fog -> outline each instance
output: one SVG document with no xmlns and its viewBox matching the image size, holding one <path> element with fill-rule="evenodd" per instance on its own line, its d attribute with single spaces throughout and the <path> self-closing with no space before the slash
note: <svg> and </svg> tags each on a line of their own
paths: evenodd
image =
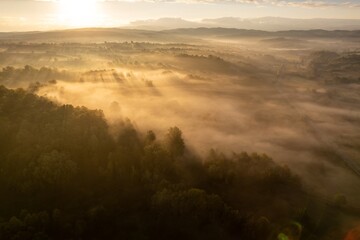
<svg viewBox="0 0 360 240">
<path fill-rule="evenodd" d="M 163 137 L 170 126 L 176 126 L 181 129 L 188 146 L 200 156 L 207 156 L 209 149 L 215 149 L 228 153 L 243 151 L 265 153 L 282 165 L 286 165 L 304 180 L 306 188 L 326 198 L 343 193 L 352 206 L 360 207 L 360 114 L 360 74 L 358 70 L 360 66 L 359 43 L 353 39 L 310 38 L 298 38 L 291 36 L 287 38 L 219 38 L 212 36 L 200 37 L 192 44 L 187 35 L 176 34 L 177 38 L 187 39 L 184 43 L 148 42 L 145 37 L 142 42 L 69 43 L 1 43 L 0 62 L 2 67 L 13 66 L 17 73 L 5 74 L 5 68 L 1 73 L 0 83 L 12 88 L 24 87 L 59 104 L 69 104 L 102 110 L 109 124 L 113 125 L 128 118 L 141 133 L 151 130 Z M 50 73 L 40 75 L 40 67 L 48 67 Z M 32 65 L 32 75 L 25 71 L 24 65 Z M 19 77 L 14 81 L 14 74 Z"/>
<path fill-rule="evenodd" d="M 28 65 L 39 67 L 45 66 L 67 72 L 67 76 L 51 76 L 57 83 L 44 84 L 35 92 L 57 102 L 85 106 L 89 108 L 103 110 L 109 122 L 124 118 L 128 118 L 135 123 L 138 129 L 144 132 L 151 129 L 162 135 L 169 126 L 175 125 L 183 130 L 185 139 L 199 154 L 206 154 L 210 147 L 224 151 L 250 151 L 267 153 L 280 162 L 288 165 L 312 183 L 319 183 L 321 188 L 323 181 L 330 181 L 329 174 L 334 184 L 325 184 L 331 194 L 346 190 L 338 177 L 345 175 L 350 179 L 343 180 L 357 190 L 360 186 L 358 181 L 342 162 L 329 162 L 326 153 L 331 154 L 336 150 L 339 159 L 346 157 L 358 161 L 359 121 L 357 84 L 323 84 L 323 76 L 316 77 L 310 76 L 310 66 L 306 62 L 313 52 L 331 48 L 334 44 L 325 39 L 321 44 L 315 43 L 311 46 L 311 40 L 279 39 L 272 41 L 259 39 L 256 41 L 242 40 L 212 43 L 212 39 L 205 45 L 190 45 L 135 43 L 114 43 L 102 44 L 16 45 L 6 49 L 1 55 L 11 55 L 1 65 L 21 66 Z M 309 174 L 308 168 L 323 165 L 324 174 Z M 27 79 L 15 86 L 27 87 L 29 83 Z M 32 82 L 43 81 L 39 75 L 33 77 Z M 307 44 L 303 49 L 293 48 L 300 44 Z M 359 78 L 359 74 L 355 72 L 354 79 Z M 354 194 L 350 198 L 359 199 Z M 340 44 L 338 51 L 343 51 Z"/>
</svg>

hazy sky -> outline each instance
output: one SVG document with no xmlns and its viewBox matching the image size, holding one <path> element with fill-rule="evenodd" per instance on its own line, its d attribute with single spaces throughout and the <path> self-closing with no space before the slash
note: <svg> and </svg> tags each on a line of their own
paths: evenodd
<svg viewBox="0 0 360 240">
<path fill-rule="evenodd" d="M 360 0 L 349 0 L 345 1 L 335 0 L 224 0 L 226 1 L 215 0 L 114 0 L 0 0 L 0 31 L 14 31 L 35 30 L 54 29 L 75 27 L 96 26 L 118 26 L 135 20 L 154 19 L 165 17 L 178 17 L 191 20 L 199 20 L 203 18 L 236 17 L 248 18 L 269 16 L 299 18 L 360 18 Z"/>
</svg>

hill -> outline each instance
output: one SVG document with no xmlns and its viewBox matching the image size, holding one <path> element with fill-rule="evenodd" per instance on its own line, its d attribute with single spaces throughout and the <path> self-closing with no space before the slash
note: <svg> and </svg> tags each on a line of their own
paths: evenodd
<svg viewBox="0 0 360 240">
<path fill-rule="evenodd" d="M 318 30 L 302 30 L 282 31 L 272 32 L 256 30 L 251 30 L 231 28 L 182 28 L 169 30 L 157 31 L 117 28 L 87 28 L 83 29 L 61 30 L 56 31 L 32 32 L 0 33 L 0 41 L 18 41 L 41 42 L 69 42 L 73 41 L 80 42 L 92 42 L 115 41 L 141 41 L 164 42 L 193 42 L 195 37 L 208 38 L 227 39 L 255 37 L 284 37 L 315 38 L 360 38 L 360 30 L 352 31 L 338 30 L 334 31 Z M 199 38 L 195 41 L 201 41 Z"/>
</svg>

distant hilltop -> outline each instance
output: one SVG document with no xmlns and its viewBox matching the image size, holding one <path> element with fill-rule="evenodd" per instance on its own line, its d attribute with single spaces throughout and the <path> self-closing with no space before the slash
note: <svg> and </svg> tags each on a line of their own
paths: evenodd
<svg viewBox="0 0 360 240">
<path fill-rule="evenodd" d="M 166 18 L 154 19 L 135 21 L 126 26 L 130 28 L 154 30 L 167 30 L 177 28 L 194 28 L 205 27 L 210 28 L 217 27 L 226 28 L 249 29 L 268 31 L 304 30 L 318 29 L 329 30 L 360 30 L 360 19 L 324 19 L 320 18 L 308 19 L 283 18 L 277 17 L 245 18 L 230 17 L 223 17 L 225 18 L 205 19 L 198 21 L 192 21 L 179 18 Z"/>
<path fill-rule="evenodd" d="M 16 32 L 0 33 L 0 41 L 5 42 L 92 42 L 117 41 L 159 42 L 170 43 L 176 42 L 191 43 L 202 41 L 205 39 L 230 39 L 234 40 L 244 38 L 275 38 L 278 40 L 284 38 L 334 38 L 343 39 L 347 38 L 356 39 L 360 39 L 360 30 L 336 30 L 332 31 L 317 29 L 319 30 L 301 30 L 279 31 L 271 31 L 251 30 L 231 28 L 203 28 L 180 28 L 168 30 L 147 30 L 137 29 L 115 28 L 88 28 L 50 31 L 36 32 Z"/>
</svg>

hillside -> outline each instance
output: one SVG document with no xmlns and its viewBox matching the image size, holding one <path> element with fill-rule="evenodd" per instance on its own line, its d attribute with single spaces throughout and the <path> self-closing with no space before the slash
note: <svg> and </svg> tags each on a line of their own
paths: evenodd
<svg viewBox="0 0 360 240">
<path fill-rule="evenodd" d="M 338 211 L 342 211 L 341 199 L 328 203 L 326 213 L 332 217 L 318 223 L 322 227 L 314 233 L 313 221 L 320 216 L 310 208 L 304 211 L 304 207 L 309 207 L 309 198 L 302 188 L 301 181 L 287 167 L 278 165 L 267 155 L 240 153 L 227 156 L 212 149 L 206 159 L 199 158 L 188 149 L 182 138 L 182 131 L 176 127 L 170 128 L 164 139 L 158 139 L 152 130 L 142 136 L 128 120 L 111 127 L 106 123 L 101 112 L 68 105 L 58 105 L 22 90 L 9 90 L 0 86 L 0 136 L 7 136 L 7 141 L 0 142 L 0 193 L 2 197 L 0 201 L 0 239 L 96 239 L 116 238 L 137 239 L 194 239 L 263 239 L 284 234 L 290 237 L 317 235 L 335 237 L 344 233 L 336 227 Z M 313 197 L 312 204 L 325 204 Z M 291 223 L 295 218 L 298 223 Z M 110 136 L 109 128 L 113 128 Z"/>
</svg>

